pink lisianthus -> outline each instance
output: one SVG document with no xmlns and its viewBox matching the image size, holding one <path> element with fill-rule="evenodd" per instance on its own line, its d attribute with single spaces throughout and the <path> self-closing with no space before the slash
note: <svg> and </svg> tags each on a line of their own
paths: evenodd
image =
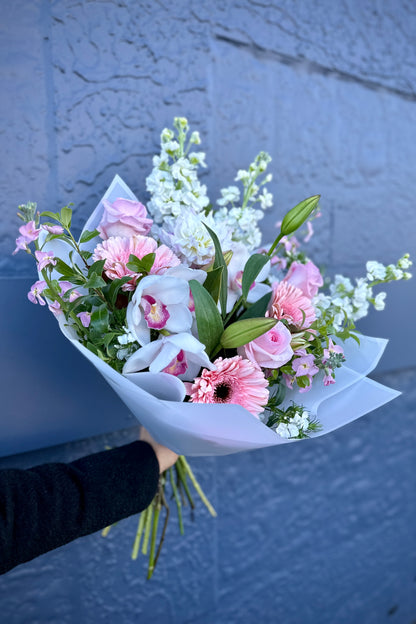
<svg viewBox="0 0 416 624">
<path fill-rule="evenodd" d="M 20 227 L 19 231 L 21 235 L 16 240 L 16 247 L 13 253 L 14 256 L 19 250 L 26 250 L 28 243 L 35 241 L 38 237 L 41 229 L 37 229 L 33 220 Z"/>
<path fill-rule="evenodd" d="M 88 328 L 90 324 L 91 320 L 91 313 L 86 311 L 82 311 L 84 312 L 81 312 L 76 315 L 80 320 L 82 324 L 85 328 Z"/>
<path fill-rule="evenodd" d="M 312 386 L 312 380 L 313 376 L 319 372 L 319 368 L 314 364 L 314 357 L 311 353 L 294 359 L 292 363 L 292 367 L 295 372 L 295 378 L 300 377 L 308 377 L 309 384 L 305 387 L 299 387 L 299 392 L 304 393 L 310 390 Z"/>
<path fill-rule="evenodd" d="M 59 302 L 55 300 L 56 301 L 54 301 L 48 305 L 48 309 L 53 313 L 56 318 L 58 316 L 63 313 L 62 312 L 61 306 Z"/>
<path fill-rule="evenodd" d="M 41 271 L 49 265 L 55 266 L 58 260 L 54 258 L 54 252 L 45 252 L 38 250 L 35 251 L 35 256 L 38 263 L 38 271 Z"/>
<path fill-rule="evenodd" d="M 267 315 L 278 319 L 286 319 L 290 324 L 295 326 L 299 329 L 305 329 L 309 327 L 316 318 L 315 310 L 310 299 L 303 294 L 301 290 L 286 281 L 276 282 L 272 285 L 273 292 Z"/>
<path fill-rule="evenodd" d="M 308 262 L 304 264 L 296 261 L 292 263 L 284 280 L 301 290 L 304 295 L 310 299 L 316 295 L 319 289 L 323 284 L 323 279 L 317 266 L 312 261 L 308 260 Z"/>
<path fill-rule="evenodd" d="M 69 302 L 73 302 L 76 299 L 81 296 L 81 293 L 75 289 L 73 284 L 71 282 L 62 280 L 64 281 L 59 282 L 60 289 L 60 293 L 61 297 L 65 297 L 63 296 L 71 289 L 73 289 L 70 293 L 68 298 Z"/>
<path fill-rule="evenodd" d="M 64 233 L 64 230 L 62 226 L 58 225 L 49 225 L 43 224 L 42 223 L 41 228 L 45 230 L 49 233 L 55 235 L 59 235 Z"/>
<path fill-rule="evenodd" d="M 107 200 L 103 201 L 104 207 L 104 211 L 102 219 L 97 229 L 99 231 L 101 238 L 106 239 L 117 236 L 124 237 L 129 237 L 137 235 L 144 235 L 149 232 L 153 222 L 152 219 L 148 218 L 145 206 L 139 202 L 126 199 L 118 198 L 112 204 Z"/>
<path fill-rule="evenodd" d="M 307 375 L 313 376 L 319 372 L 319 368 L 314 364 L 314 356 L 311 354 L 307 355 L 303 355 L 293 360 L 292 367 L 295 372 L 296 377 Z"/>
<path fill-rule="evenodd" d="M 332 353 L 337 354 L 344 354 L 344 350 L 343 349 L 340 345 L 336 345 L 332 340 L 333 339 L 329 338 L 328 347 L 323 350 L 323 363 L 324 363 L 328 360 L 329 360 Z"/>
<path fill-rule="evenodd" d="M 263 411 L 268 399 L 269 393 L 267 388 L 268 384 L 261 369 L 254 363 L 238 355 L 231 358 L 218 358 L 213 362 L 217 369 L 212 371 L 204 369 L 200 377 L 197 377 L 189 390 L 191 402 L 200 403 L 227 403 L 238 404 L 248 410 L 256 417 Z"/>
<path fill-rule="evenodd" d="M 27 296 L 30 301 L 35 304 L 39 303 L 39 304 L 43 306 L 47 304 L 41 294 L 47 286 L 46 282 L 42 280 L 38 280 L 32 285 L 30 290 Z"/>
<path fill-rule="evenodd" d="M 335 378 L 334 378 L 332 369 L 328 368 L 329 369 L 325 369 L 325 374 L 323 380 L 324 385 L 327 386 L 328 386 L 335 383 Z"/>
<path fill-rule="evenodd" d="M 140 274 L 130 270 L 127 266 L 131 254 L 140 259 L 151 253 L 155 253 L 155 260 L 153 266 L 150 271 L 151 274 L 160 274 L 165 272 L 168 268 L 180 264 L 179 258 L 164 245 L 158 247 L 156 242 L 153 238 L 139 235 L 128 238 L 120 237 L 111 237 L 96 246 L 93 256 L 93 261 L 101 260 L 105 259 L 104 272 L 107 277 L 112 280 L 130 275 L 132 279 L 121 288 L 126 291 L 134 290 L 136 285 L 137 279 Z"/>
<path fill-rule="evenodd" d="M 295 380 L 295 377 L 294 376 L 283 373 L 282 376 L 283 380 L 285 384 L 289 389 L 293 389 L 293 385 Z"/>
<path fill-rule="evenodd" d="M 293 350 L 291 346 L 291 333 L 282 322 L 278 322 L 272 329 L 237 350 L 239 355 L 247 358 L 262 368 L 276 369 L 287 363 L 293 357 Z"/>
</svg>

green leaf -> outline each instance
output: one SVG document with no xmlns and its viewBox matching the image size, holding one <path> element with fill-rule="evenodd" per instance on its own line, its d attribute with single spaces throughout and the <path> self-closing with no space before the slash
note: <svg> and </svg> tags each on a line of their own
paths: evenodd
<svg viewBox="0 0 416 624">
<path fill-rule="evenodd" d="M 296 377 L 296 381 L 299 387 L 301 388 L 305 388 L 309 386 L 310 385 L 310 381 L 308 376 L 307 375 L 304 375 Z"/>
<path fill-rule="evenodd" d="M 92 289 L 98 289 L 104 287 L 106 284 L 105 280 L 100 276 L 102 275 L 97 275 L 96 273 L 92 273 L 89 277 L 87 281 L 85 283 L 85 288 Z"/>
<path fill-rule="evenodd" d="M 40 214 L 41 217 L 47 217 L 59 222 L 60 224 L 61 222 L 60 213 L 54 213 L 50 211 L 45 211 Z"/>
<path fill-rule="evenodd" d="M 56 258 L 56 261 L 55 270 L 63 276 L 66 277 L 70 277 L 76 274 L 72 267 L 67 264 L 62 260 L 60 258 Z"/>
<path fill-rule="evenodd" d="M 131 276 L 128 275 L 121 278 L 113 280 L 110 284 L 109 283 L 104 291 L 103 291 L 107 299 L 111 305 L 114 305 L 117 299 L 117 296 L 121 287 L 131 279 Z"/>
<path fill-rule="evenodd" d="M 93 273 L 97 275 L 102 275 L 104 269 L 105 259 L 104 260 L 100 260 L 93 263 L 90 267 L 88 271 L 88 276 L 91 276 Z"/>
<path fill-rule="evenodd" d="M 91 231 L 85 230 L 82 234 L 80 239 L 79 242 L 80 244 L 85 243 L 91 240 L 100 234 L 99 233 L 97 230 Z"/>
<path fill-rule="evenodd" d="M 270 261 L 270 257 L 260 254 L 253 254 L 248 260 L 245 265 L 242 280 L 242 295 L 246 300 L 251 286 L 257 277 L 264 266 Z"/>
<path fill-rule="evenodd" d="M 215 232 L 207 225 L 203 223 L 210 235 L 214 243 L 215 252 L 215 256 L 213 268 L 214 269 L 221 267 L 223 268 L 221 279 L 220 294 L 220 303 L 222 316 L 225 317 L 226 315 L 227 302 L 228 286 L 228 270 L 227 265 L 224 258 L 219 240 Z"/>
<path fill-rule="evenodd" d="M 129 257 L 129 261 L 126 266 L 131 270 L 138 273 L 149 273 L 154 263 L 156 253 L 149 253 L 142 257 L 141 259 L 132 254 L 131 253 Z"/>
<path fill-rule="evenodd" d="M 75 285 L 85 285 L 86 278 L 74 273 L 70 275 L 63 275 L 61 276 L 65 278 L 65 280 Z"/>
<path fill-rule="evenodd" d="M 205 280 L 203 286 L 210 294 L 217 304 L 219 299 L 220 294 L 222 277 L 224 267 L 220 266 L 208 272 Z"/>
<path fill-rule="evenodd" d="M 271 292 L 264 295 L 254 303 L 241 315 L 239 320 L 264 316 L 268 308 L 269 304 L 272 294 Z"/>
<path fill-rule="evenodd" d="M 200 283 L 191 279 L 189 283 L 194 301 L 195 307 L 195 311 L 199 340 L 205 345 L 208 356 L 213 352 L 219 344 L 221 336 L 223 332 L 223 323 L 219 312 L 215 302 L 209 293 Z"/>
<path fill-rule="evenodd" d="M 96 355 L 103 361 L 107 361 L 108 359 L 105 355 L 102 350 L 101 350 L 95 345 L 92 342 L 88 341 L 86 345 L 87 348 Z"/>
<path fill-rule="evenodd" d="M 274 327 L 278 319 L 262 317 L 263 318 L 254 318 L 239 320 L 233 323 L 226 328 L 223 333 L 220 341 L 222 346 L 227 349 L 240 347 L 259 337 Z"/>
<path fill-rule="evenodd" d="M 67 206 L 66 206 L 61 209 L 61 220 L 62 224 L 65 228 L 70 229 L 71 225 L 72 217 L 72 209 L 71 209 Z"/>
<path fill-rule="evenodd" d="M 106 304 L 104 304 L 96 309 L 91 315 L 90 329 L 97 333 L 102 334 L 107 333 L 108 329 L 109 319 L 109 315 L 108 310 Z"/>
</svg>

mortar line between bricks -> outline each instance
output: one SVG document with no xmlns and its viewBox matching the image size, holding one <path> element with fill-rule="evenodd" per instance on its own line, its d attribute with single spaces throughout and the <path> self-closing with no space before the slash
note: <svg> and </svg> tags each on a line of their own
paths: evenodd
<svg viewBox="0 0 416 624">
<path fill-rule="evenodd" d="M 411 93 L 397 88 L 391 87 L 377 81 L 359 77 L 358 75 L 337 69 L 333 69 L 314 61 L 304 58 L 296 57 L 280 52 L 265 48 L 253 42 L 246 42 L 219 34 L 215 32 L 214 37 L 219 41 L 246 50 L 255 56 L 259 58 L 277 61 L 288 66 L 306 68 L 309 73 L 333 77 L 346 82 L 351 82 L 373 91 L 383 92 L 389 94 L 398 96 L 408 101 L 416 101 L 416 93 Z"/>
<path fill-rule="evenodd" d="M 55 86 L 53 73 L 52 36 L 52 24 L 51 3 L 47 0 L 43 0 L 41 4 L 40 13 L 40 30 L 42 37 L 42 44 L 44 68 L 44 84 L 46 100 L 45 123 L 45 130 L 47 138 L 47 159 L 49 170 L 47 181 L 47 196 L 51 205 L 56 207 L 58 200 L 58 152 L 56 136 L 56 119 Z M 50 205 L 45 208 L 50 210 Z"/>
</svg>

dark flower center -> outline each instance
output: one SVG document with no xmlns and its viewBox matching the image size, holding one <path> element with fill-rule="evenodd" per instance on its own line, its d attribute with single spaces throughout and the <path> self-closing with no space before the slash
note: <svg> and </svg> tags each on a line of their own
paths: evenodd
<svg viewBox="0 0 416 624">
<path fill-rule="evenodd" d="M 227 383 L 221 383 L 217 385 L 215 389 L 214 394 L 215 399 L 219 402 L 226 402 L 226 401 L 229 397 L 231 393 L 231 385 Z"/>
</svg>

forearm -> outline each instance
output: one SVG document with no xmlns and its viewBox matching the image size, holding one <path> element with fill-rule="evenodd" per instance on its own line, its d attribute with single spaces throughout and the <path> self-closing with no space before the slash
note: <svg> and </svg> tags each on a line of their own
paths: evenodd
<svg viewBox="0 0 416 624">
<path fill-rule="evenodd" d="M 135 442 L 128 445 L 88 456 L 67 464 L 46 464 L 27 470 L 0 470 L 0 573 L 4 573 L 13 567 L 81 536 L 89 534 L 146 508 L 156 493 L 159 475 L 159 466 L 157 458 L 151 446 L 144 442 Z"/>
</svg>

